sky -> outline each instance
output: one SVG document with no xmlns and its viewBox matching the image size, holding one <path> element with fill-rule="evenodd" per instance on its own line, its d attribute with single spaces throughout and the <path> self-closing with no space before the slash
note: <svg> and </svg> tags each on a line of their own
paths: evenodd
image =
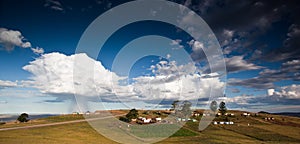
<svg viewBox="0 0 300 144">
<path fill-rule="evenodd" d="M 282 1 L 278 0 L 274 1 L 249 0 L 241 1 L 227 0 L 223 1 L 215 0 L 172 0 L 167 2 L 177 4 L 178 15 L 170 10 L 158 7 L 153 0 L 154 7 L 149 10 L 150 17 L 158 17 L 162 15 L 174 16 L 178 25 L 148 19 L 127 24 L 114 31 L 106 41 L 102 41 L 107 31 L 112 27 L 116 26 L 129 19 L 134 14 L 127 12 L 117 14 L 119 18 L 109 17 L 105 22 L 116 22 L 109 25 L 97 25 L 100 31 L 88 31 L 89 27 L 96 24 L 96 19 L 103 14 L 116 12 L 116 8 L 133 1 L 119 0 L 81 0 L 77 1 L 67 0 L 0 0 L 0 113 L 70 113 L 74 111 L 93 111 L 99 109 L 117 109 L 126 108 L 155 109 L 166 109 L 171 107 L 172 100 L 190 100 L 195 108 L 206 108 L 212 99 L 225 100 L 228 109 L 237 109 L 253 111 L 286 112 L 300 112 L 300 22 L 299 18 L 300 2 L 296 0 Z M 83 50 L 78 50 L 84 35 L 88 32 L 95 33 Z M 92 43 L 98 44 L 103 43 L 102 47 L 98 45 L 92 48 Z M 133 10 L 148 9 L 141 7 L 134 7 Z M 184 13 L 185 8 L 190 9 L 191 13 Z M 221 53 L 216 58 L 214 53 Z M 198 15 L 202 20 L 199 24 Z"/>
</svg>

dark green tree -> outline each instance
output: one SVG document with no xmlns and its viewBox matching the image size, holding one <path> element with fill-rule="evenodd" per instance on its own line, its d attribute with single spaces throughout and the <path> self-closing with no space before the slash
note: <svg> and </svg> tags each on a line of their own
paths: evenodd
<svg viewBox="0 0 300 144">
<path fill-rule="evenodd" d="M 222 101 L 219 106 L 219 110 L 222 115 L 225 115 L 226 111 L 227 113 L 227 109 L 225 103 L 225 102 Z"/>
<path fill-rule="evenodd" d="M 28 122 L 29 120 L 29 115 L 27 113 L 23 113 L 16 119 L 20 122 Z"/>
<path fill-rule="evenodd" d="M 174 102 L 173 100 L 172 106 L 172 110 L 174 110 L 178 108 L 179 104 L 177 103 L 181 102 L 179 100 L 175 100 Z"/>
<path fill-rule="evenodd" d="M 182 107 L 181 111 L 183 115 L 187 118 L 191 116 L 192 110 L 191 109 L 192 103 L 188 101 L 184 101 L 183 100 Z"/>
<path fill-rule="evenodd" d="M 212 101 L 210 105 L 210 109 L 214 112 L 217 110 L 218 106 L 216 101 L 214 101 L 216 100 Z"/>
<path fill-rule="evenodd" d="M 120 121 L 126 122 L 130 122 L 128 118 L 122 116 L 122 117 L 119 118 Z"/>
<path fill-rule="evenodd" d="M 138 110 L 134 109 L 132 109 L 126 114 L 126 118 L 130 121 L 132 120 L 130 119 L 136 119 L 138 116 Z"/>
</svg>

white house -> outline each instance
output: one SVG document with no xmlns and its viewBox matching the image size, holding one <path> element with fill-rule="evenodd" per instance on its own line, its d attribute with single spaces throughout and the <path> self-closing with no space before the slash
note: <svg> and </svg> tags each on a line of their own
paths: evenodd
<svg viewBox="0 0 300 144">
<path fill-rule="evenodd" d="M 206 116 L 210 116 L 210 114 L 208 113 L 203 113 L 204 118 Z"/>
<path fill-rule="evenodd" d="M 143 119 L 143 123 L 150 123 L 151 122 L 151 118 L 149 119 L 148 117 L 147 119 Z"/>
<path fill-rule="evenodd" d="M 155 118 L 156 122 L 161 122 L 162 120 L 162 118 L 158 117 L 159 118 Z"/>
<path fill-rule="evenodd" d="M 246 116 L 244 117 L 249 116 L 250 116 L 250 113 L 243 113 L 242 116 Z"/>
</svg>

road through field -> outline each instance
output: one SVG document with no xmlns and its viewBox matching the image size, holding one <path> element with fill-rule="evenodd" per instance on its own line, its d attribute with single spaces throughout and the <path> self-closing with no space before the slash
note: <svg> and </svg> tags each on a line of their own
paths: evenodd
<svg viewBox="0 0 300 144">
<path fill-rule="evenodd" d="M 97 120 L 110 118 L 120 116 L 126 115 L 124 114 L 119 114 L 121 115 L 108 116 L 96 118 L 83 119 L 79 120 L 67 121 L 63 122 L 59 122 L 44 124 L 40 124 L 27 126 L 17 127 L 4 128 L 0 129 L 0 131 L 16 130 L 21 129 L 37 128 L 42 127 L 52 126 L 59 125 L 67 124 L 76 123 L 84 122 L 89 121 L 93 121 Z"/>
</svg>

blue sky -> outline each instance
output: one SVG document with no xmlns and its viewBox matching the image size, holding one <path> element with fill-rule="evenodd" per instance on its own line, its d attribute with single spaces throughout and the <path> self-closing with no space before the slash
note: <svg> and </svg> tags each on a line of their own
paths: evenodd
<svg viewBox="0 0 300 144">
<path fill-rule="evenodd" d="M 87 82 L 87 88 L 79 87 L 77 93 L 82 101 L 84 109 L 92 110 L 100 108 L 96 106 L 100 99 L 108 109 L 121 108 L 168 108 L 173 100 L 180 99 L 182 96 L 198 104 L 201 108 L 205 108 L 209 90 L 204 86 L 209 85 L 221 96 L 226 84 L 225 92 L 228 109 L 245 109 L 253 111 L 259 111 L 263 110 L 272 112 L 287 111 L 294 111 L 299 112 L 300 96 L 300 51 L 299 47 L 300 29 L 299 13 L 300 5 L 299 1 L 254 1 L 250 0 L 238 2 L 234 1 L 202 0 L 198 1 L 188 0 L 173 0 L 172 2 L 186 6 L 199 15 L 209 26 L 217 39 L 223 54 L 227 72 L 227 79 L 205 70 L 208 66 L 206 57 L 201 48 L 202 43 L 197 41 L 185 31 L 173 25 L 156 21 L 142 21 L 129 24 L 116 31 L 106 42 L 96 59 L 91 59 L 88 54 L 75 54 L 77 45 L 84 31 L 99 16 L 128 1 L 93 0 L 81 1 L 57 0 L 40 0 L 32 1 L 2 0 L 0 4 L 0 113 L 18 113 L 22 112 L 37 113 L 68 113 L 78 110 L 75 102 L 73 85 L 82 82 Z M 96 75 L 97 80 L 90 82 L 89 79 L 93 76 L 85 75 L 77 81 L 70 82 L 73 68 L 73 63 L 75 58 L 80 58 L 88 63 L 95 63 Z M 127 48 L 129 52 L 121 61 L 125 63 L 137 55 L 151 49 L 151 47 L 156 47 L 162 56 L 152 55 L 145 55 L 131 65 L 129 73 L 124 75 L 127 65 L 119 65 L 117 69 L 113 69 L 114 60 L 121 51 Z M 93 85 L 97 89 L 90 89 L 89 84 Z M 114 89 L 111 88 L 110 82 L 114 83 Z M 180 96 L 176 96 L 181 89 Z M 193 23 L 193 18 L 188 20 Z M 107 77 L 113 76 L 112 80 Z M 184 57 L 185 52 L 188 57 Z M 152 13 L 158 15 L 161 13 Z"/>
</svg>

